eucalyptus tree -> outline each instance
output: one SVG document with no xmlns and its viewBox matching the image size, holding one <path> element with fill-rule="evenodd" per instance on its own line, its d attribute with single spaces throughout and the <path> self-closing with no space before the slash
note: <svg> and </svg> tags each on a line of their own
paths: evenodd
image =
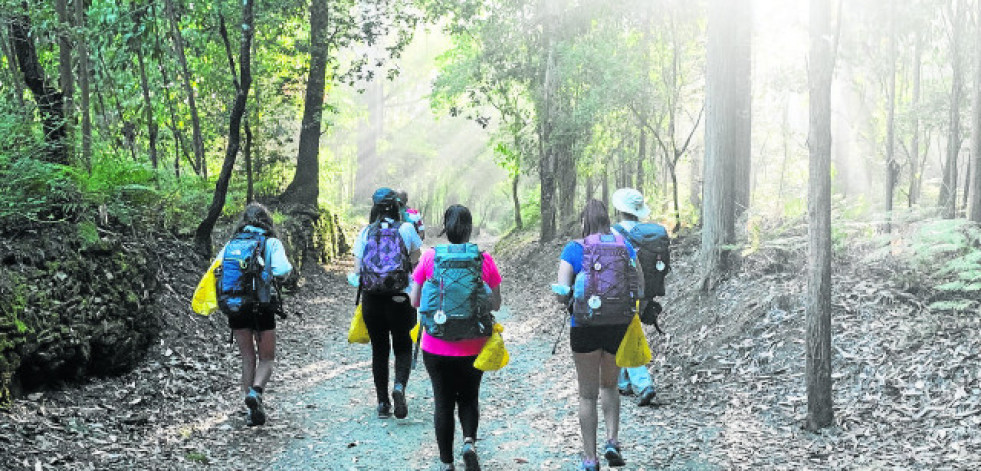
<svg viewBox="0 0 981 471">
<path fill-rule="evenodd" d="M 344 82 L 352 83 L 371 80 L 384 60 L 373 57 L 366 49 L 350 63 L 329 52 L 359 44 L 371 47 L 391 37 L 393 42 L 384 47 L 390 58 L 397 58 L 409 42 L 420 18 L 412 0 L 381 0 L 370 2 L 355 0 L 312 0 L 310 12 L 310 58 L 303 109 L 299 148 L 293 179 L 281 195 L 280 201 L 309 207 L 316 206 L 319 195 L 320 174 L 319 153 L 324 95 L 327 85 Z"/>
<path fill-rule="evenodd" d="M 709 4 L 705 101 L 706 105 L 705 137 L 703 226 L 702 233 L 702 290 L 712 289 L 720 272 L 728 267 L 728 251 L 725 247 L 735 241 L 735 220 L 748 203 L 750 127 L 750 17 L 749 10 L 751 1 L 711 0 Z"/>
<path fill-rule="evenodd" d="M 938 203 L 944 218 L 955 218 L 956 212 L 958 168 L 958 159 L 962 139 L 960 125 L 960 107 L 963 90 L 963 63 L 962 59 L 964 19 L 966 0 L 951 0 L 945 10 L 950 26 L 949 40 L 950 44 L 951 70 L 950 101 L 946 157 L 942 169 L 943 176 Z"/>
</svg>

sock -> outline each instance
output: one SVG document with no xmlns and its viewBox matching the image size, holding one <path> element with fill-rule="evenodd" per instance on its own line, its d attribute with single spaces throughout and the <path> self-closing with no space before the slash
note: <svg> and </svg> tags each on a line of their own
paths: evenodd
<svg viewBox="0 0 981 471">
<path fill-rule="evenodd" d="M 253 386 L 250 388 L 260 394 L 264 393 L 263 392 L 263 388 L 259 386 Z"/>
</svg>

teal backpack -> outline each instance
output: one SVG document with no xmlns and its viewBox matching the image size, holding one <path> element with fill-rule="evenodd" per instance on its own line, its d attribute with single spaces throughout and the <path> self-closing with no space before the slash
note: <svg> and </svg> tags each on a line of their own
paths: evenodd
<svg viewBox="0 0 981 471">
<path fill-rule="evenodd" d="M 435 253 L 433 277 L 423 284 L 419 311 L 421 323 L 429 336 L 450 341 L 486 337 L 491 335 L 494 322 L 493 316 L 490 312 L 490 291 L 482 280 L 483 255 L 476 244 L 441 244 L 435 247 Z"/>
</svg>

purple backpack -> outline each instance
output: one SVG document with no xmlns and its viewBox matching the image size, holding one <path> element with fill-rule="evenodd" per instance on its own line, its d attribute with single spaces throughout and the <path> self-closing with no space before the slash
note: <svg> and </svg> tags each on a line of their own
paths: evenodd
<svg viewBox="0 0 981 471">
<path fill-rule="evenodd" d="M 408 286 L 411 268 L 407 248 L 402 238 L 396 223 L 378 222 L 369 226 L 366 233 L 366 241 L 361 260 L 361 289 L 366 292 L 373 293 L 395 293 L 400 292 Z"/>
<path fill-rule="evenodd" d="M 639 296 L 639 278 L 623 238 L 619 235 L 609 234 L 592 234 L 581 241 L 583 248 L 582 270 L 577 277 L 577 292 L 573 302 L 573 313 L 575 326 L 588 326 L 626 324 L 630 322 L 634 314 Z"/>
</svg>

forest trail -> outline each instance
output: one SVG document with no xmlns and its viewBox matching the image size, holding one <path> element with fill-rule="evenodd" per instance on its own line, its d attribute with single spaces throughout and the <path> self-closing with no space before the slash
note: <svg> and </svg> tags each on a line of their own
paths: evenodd
<svg viewBox="0 0 981 471">
<path fill-rule="evenodd" d="M 805 413 L 802 284 L 791 275 L 751 265 L 707 296 L 692 290 L 698 276 L 690 249 L 682 244 L 676 249 L 662 323 L 666 336 L 647 331 L 655 356 L 650 368 L 658 390 L 657 407 L 637 407 L 633 397 L 623 397 L 620 435 L 628 470 L 679 469 L 788 469 L 923 468 L 976 469 L 981 466 L 981 376 L 978 366 L 979 328 L 977 319 L 951 316 L 921 316 L 865 265 L 840 268 L 835 337 L 836 426 L 817 435 L 802 430 Z M 188 312 L 189 298 L 200 272 L 178 265 L 166 276 L 165 331 L 137 369 L 124 375 L 27 395 L 0 417 L 0 461 L 6 469 L 211 469 L 434 470 L 438 459 L 432 424 L 432 393 L 423 364 L 415 368 L 408 386 L 409 418 L 376 420 L 369 347 L 345 342 L 355 293 L 345 280 L 350 261 L 308 272 L 286 306 L 291 317 L 278 326 L 277 366 L 265 396 L 270 421 L 263 427 L 247 427 L 237 380 L 240 361 L 220 314 L 205 319 Z M 494 253 L 503 274 L 502 292 L 505 305 L 499 316 L 512 362 L 503 370 L 485 375 L 481 390 L 481 421 L 477 446 L 484 469 L 569 470 L 580 448 L 575 379 L 563 314 L 548 292 L 562 243 L 541 244 L 519 238 L 498 245 Z M 558 353 L 550 352 L 561 329 Z"/>
</svg>

